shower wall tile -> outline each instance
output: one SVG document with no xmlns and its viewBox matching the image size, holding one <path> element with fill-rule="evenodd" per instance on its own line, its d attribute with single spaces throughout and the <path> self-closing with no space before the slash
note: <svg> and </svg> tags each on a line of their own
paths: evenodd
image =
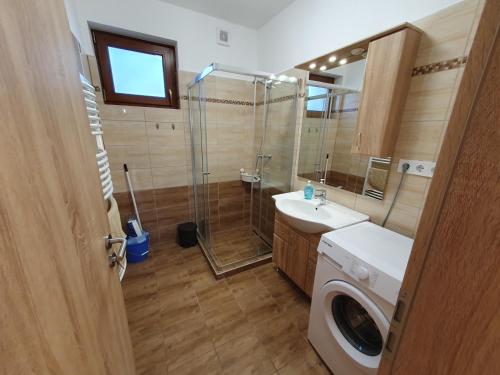
<svg viewBox="0 0 500 375">
<path fill-rule="evenodd" d="M 167 167 L 187 166 L 186 151 L 186 147 L 184 143 L 177 143 L 179 144 L 164 145 L 166 146 L 151 145 L 150 148 L 151 168 Z"/>
<path fill-rule="evenodd" d="M 169 166 L 171 167 L 152 168 L 152 179 L 154 188 L 157 189 L 167 187 L 187 186 L 187 170 L 185 166 Z"/>
<path fill-rule="evenodd" d="M 182 186 L 178 187 L 166 188 L 154 189 L 154 197 L 156 208 L 167 208 L 177 204 L 185 204 L 189 203 L 189 191 L 190 189 L 186 186 Z"/>
<path fill-rule="evenodd" d="M 396 171 L 397 164 L 400 158 L 437 161 L 464 67 L 462 67 L 413 77 L 405 106 L 391 166 L 385 199 L 381 202 L 370 198 L 333 188 L 327 186 L 329 199 L 369 215 L 372 221 L 378 224 L 382 223 L 402 175 Z M 415 67 L 450 59 L 466 56 L 477 27 L 477 23 L 484 4 L 484 0 L 465 0 L 414 23 L 418 27 L 422 29 L 424 33 L 420 44 Z M 387 227 L 400 233 L 413 237 L 416 232 L 423 207 L 429 190 L 430 179 L 416 176 L 406 176 L 394 209 L 387 222 Z M 297 128 L 297 134 L 303 137 L 308 135 L 301 134 L 303 100 L 299 105 Z M 294 189 L 302 189 L 306 181 L 302 178 L 294 177 Z M 296 140 L 295 149 L 298 154 L 300 140 Z M 298 169 L 298 156 L 294 161 L 294 170 Z"/>
</svg>

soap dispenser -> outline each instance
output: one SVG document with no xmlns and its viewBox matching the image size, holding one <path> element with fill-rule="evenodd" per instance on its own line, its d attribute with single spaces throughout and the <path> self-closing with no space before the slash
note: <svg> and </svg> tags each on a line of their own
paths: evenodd
<svg viewBox="0 0 500 375">
<path fill-rule="evenodd" d="M 304 188 L 304 197 L 306 200 L 310 200 L 313 198 L 314 192 L 314 187 L 309 179 L 305 187 Z"/>
</svg>

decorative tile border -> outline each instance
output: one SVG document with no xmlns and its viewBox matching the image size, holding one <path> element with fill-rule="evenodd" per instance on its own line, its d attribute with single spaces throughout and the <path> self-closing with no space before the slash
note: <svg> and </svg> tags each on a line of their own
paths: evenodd
<svg viewBox="0 0 500 375">
<path fill-rule="evenodd" d="M 340 113 L 353 112 L 357 112 L 358 110 L 358 108 L 346 108 L 344 109 L 336 110 L 332 110 L 332 113 Z"/>
<path fill-rule="evenodd" d="M 271 100 L 266 103 L 270 104 L 277 103 L 286 101 L 291 100 L 292 100 L 297 96 L 295 95 L 289 95 L 287 96 L 279 97 Z M 264 101 L 259 101 L 261 102 L 257 102 L 256 105 L 259 106 L 264 104 Z"/>
<path fill-rule="evenodd" d="M 458 68 L 466 64 L 467 60 L 467 56 L 458 57 L 453 59 L 443 61 L 429 64 L 417 67 L 414 68 L 412 72 L 412 76 L 415 76 L 428 74 L 447 70 L 454 69 Z"/>
<path fill-rule="evenodd" d="M 225 104 L 238 105 L 249 106 L 253 106 L 254 102 L 250 101 L 233 100 L 229 99 L 223 99 L 213 98 L 207 97 L 209 98 L 202 98 L 202 101 L 210 103 Z M 189 100 L 189 98 L 187 95 L 183 95 L 182 97 L 181 95 L 181 100 Z M 196 97 L 191 98 L 194 100 L 198 100 L 200 98 Z"/>
<path fill-rule="evenodd" d="M 210 103 L 225 104 L 234 105 L 253 106 L 255 102 L 251 101 L 245 101 L 228 99 L 224 99 L 214 98 L 209 97 L 207 98 L 203 98 L 202 101 Z M 266 103 L 272 104 L 276 103 L 292 100 L 297 96 L 294 95 L 289 95 L 287 96 L 279 97 L 271 100 Z M 179 98 L 182 100 L 189 100 L 189 97 L 187 95 L 183 95 Z M 264 100 L 256 103 L 257 106 L 260 106 L 264 104 Z M 198 100 L 198 97 L 193 97 L 192 100 Z"/>
</svg>

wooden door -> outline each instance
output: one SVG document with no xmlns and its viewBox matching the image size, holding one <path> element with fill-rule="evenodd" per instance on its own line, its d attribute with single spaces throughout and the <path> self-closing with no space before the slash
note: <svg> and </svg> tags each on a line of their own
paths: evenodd
<svg viewBox="0 0 500 375">
<path fill-rule="evenodd" d="M 135 374 L 135 369 L 122 292 L 116 270 L 109 267 L 103 237 L 109 233 L 106 210 L 101 191 L 95 157 L 95 141 L 91 136 L 83 104 L 77 68 L 78 64 L 62 0 L 33 1 L 29 0 L 1 0 L 0 5 L 0 111 L 1 115 L 0 160 L 0 374 Z"/>
<path fill-rule="evenodd" d="M 359 154 L 384 157 L 391 156 L 399 130 L 399 124 L 409 88 L 413 66 L 416 56 L 420 39 L 420 32 L 409 28 L 405 29 L 378 39 L 369 44 L 363 89 L 359 110 L 355 139 L 352 148 L 353 154 Z"/>
<path fill-rule="evenodd" d="M 500 164 L 498 155 L 500 148 L 500 40 L 500 1 L 487 0 L 483 11 L 457 96 L 426 203 L 399 298 L 399 309 L 392 321 L 389 337 L 383 355 L 379 374 L 476 374 L 487 375 L 500 374 L 500 315 L 499 310 L 500 290 Z"/>
</svg>

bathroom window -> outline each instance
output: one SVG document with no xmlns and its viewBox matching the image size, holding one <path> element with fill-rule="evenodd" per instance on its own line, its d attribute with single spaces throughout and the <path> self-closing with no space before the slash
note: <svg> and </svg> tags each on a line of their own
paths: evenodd
<svg viewBox="0 0 500 375">
<path fill-rule="evenodd" d="M 308 115 L 311 115 L 309 112 L 314 112 L 321 113 L 326 110 L 325 106 L 327 105 L 329 99 L 327 95 L 329 89 L 321 87 L 309 85 L 307 88 L 307 107 Z M 314 114 L 310 117 L 315 117 Z"/>
<path fill-rule="evenodd" d="M 95 50 L 101 79 L 104 101 L 108 104 L 119 104 L 179 108 L 177 75 L 176 47 L 175 42 L 169 43 L 159 43 L 101 31 L 92 30 Z"/>
</svg>

